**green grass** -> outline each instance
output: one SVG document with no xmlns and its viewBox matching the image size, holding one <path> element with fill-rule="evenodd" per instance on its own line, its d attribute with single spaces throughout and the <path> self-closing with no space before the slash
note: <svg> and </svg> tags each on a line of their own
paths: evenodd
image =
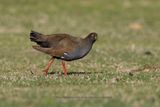
<svg viewBox="0 0 160 107">
<path fill-rule="evenodd" d="M 0 107 L 25 107 L 37 107 L 55 106 L 70 107 L 74 106 L 79 107 L 97 106 L 126 107 L 130 106 L 135 107 L 160 107 L 160 56 L 160 29 L 160 16 L 159 12 L 160 8 L 160 0 L 79 0 L 47 0 L 43 1 L 33 0 L 0 0 L 0 82 Z M 83 59 L 72 62 L 68 62 L 67 65 L 70 75 L 64 77 L 61 73 L 63 72 L 59 61 L 57 59 L 49 72 L 56 72 L 56 74 L 51 74 L 46 77 L 41 72 L 50 58 L 48 56 L 32 49 L 32 44 L 29 39 L 29 34 L 31 29 L 47 34 L 56 33 L 68 33 L 77 36 L 84 37 L 91 32 L 97 32 L 99 36 L 91 52 Z M 149 55 L 145 54 L 148 50 L 151 54 Z M 31 71 L 36 73 L 31 75 Z"/>
</svg>

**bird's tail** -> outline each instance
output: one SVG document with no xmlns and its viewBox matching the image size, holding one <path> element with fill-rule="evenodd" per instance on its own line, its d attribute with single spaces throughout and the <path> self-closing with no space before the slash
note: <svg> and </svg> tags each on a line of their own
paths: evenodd
<svg viewBox="0 0 160 107">
<path fill-rule="evenodd" d="M 45 37 L 43 36 L 44 35 L 35 31 L 32 31 L 31 29 L 30 36 L 30 40 L 34 42 L 38 42 L 36 43 L 40 42 L 45 41 Z"/>
</svg>

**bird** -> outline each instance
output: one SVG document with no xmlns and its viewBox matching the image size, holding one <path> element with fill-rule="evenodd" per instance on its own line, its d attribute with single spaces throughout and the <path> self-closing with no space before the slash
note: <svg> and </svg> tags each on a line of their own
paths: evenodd
<svg viewBox="0 0 160 107">
<path fill-rule="evenodd" d="M 50 34 L 48 35 L 44 34 L 31 30 L 30 35 L 30 40 L 31 42 L 35 42 L 37 44 L 32 46 L 35 50 L 45 53 L 51 56 L 51 58 L 48 63 L 44 70 L 45 75 L 48 75 L 48 71 L 54 61 L 54 59 L 58 59 L 61 60 L 62 68 L 63 66 L 64 75 L 67 76 L 67 69 L 65 65 L 65 61 L 70 61 L 77 60 L 82 58 L 88 54 L 92 48 L 93 45 L 97 39 L 98 35 L 98 34 L 94 32 L 90 33 L 85 37 L 84 38 L 72 36 L 73 35 L 63 33 L 55 34 Z"/>
</svg>

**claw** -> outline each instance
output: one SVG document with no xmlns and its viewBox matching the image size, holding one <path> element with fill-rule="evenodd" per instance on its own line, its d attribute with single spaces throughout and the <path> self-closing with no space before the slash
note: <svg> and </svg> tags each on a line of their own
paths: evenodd
<svg viewBox="0 0 160 107">
<path fill-rule="evenodd" d="M 50 69 L 45 69 L 47 70 L 43 70 L 43 71 L 46 77 L 48 74 L 48 70 Z"/>
</svg>

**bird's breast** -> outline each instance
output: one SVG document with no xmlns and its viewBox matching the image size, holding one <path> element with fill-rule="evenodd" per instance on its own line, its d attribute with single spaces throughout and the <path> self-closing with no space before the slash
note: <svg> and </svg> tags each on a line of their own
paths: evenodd
<svg viewBox="0 0 160 107">
<path fill-rule="evenodd" d="M 87 55 L 87 54 L 90 50 L 92 48 L 88 47 L 77 47 L 76 49 L 70 52 L 65 52 L 61 58 L 62 59 L 68 61 L 70 61 L 82 58 L 83 57 L 86 55 Z"/>
</svg>

